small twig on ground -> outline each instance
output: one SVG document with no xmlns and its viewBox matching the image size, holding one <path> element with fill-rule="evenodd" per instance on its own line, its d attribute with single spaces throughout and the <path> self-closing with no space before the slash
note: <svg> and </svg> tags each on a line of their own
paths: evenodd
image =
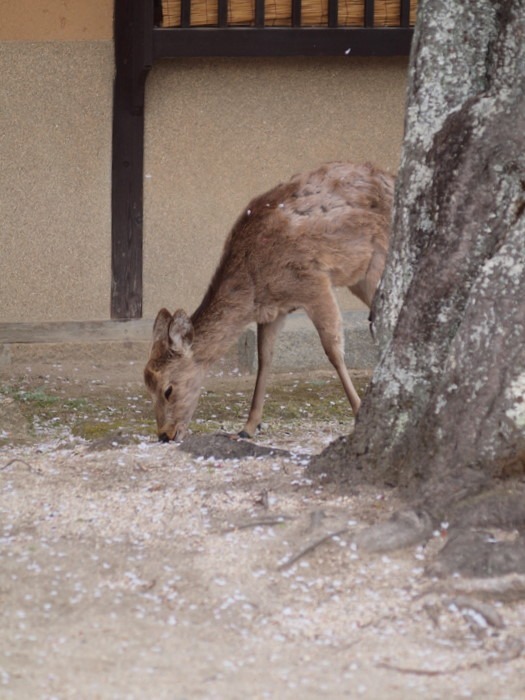
<svg viewBox="0 0 525 700">
<path fill-rule="evenodd" d="M 278 571 L 286 570 L 300 559 L 311 552 L 319 546 L 327 541 L 344 533 L 348 532 L 349 528 L 345 527 L 330 533 L 317 540 L 310 544 L 278 566 Z"/>
<path fill-rule="evenodd" d="M 405 668 L 386 662 L 380 662 L 375 667 L 393 671 L 405 674 L 409 674 L 423 676 L 437 676 L 452 673 L 458 669 L 450 670 L 431 670 L 411 668 Z"/>
<path fill-rule="evenodd" d="M 388 662 L 379 662 L 376 667 L 395 671 L 400 673 L 407 674 L 425 676 L 432 676 L 447 675 L 477 669 L 481 669 L 487 665 L 493 665 L 510 662 L 521 656 L 524 648 L 524 643 L 519 639 L 515 637 L 509 637 L 507 645 L 503 652 L 496 656 L 489 657 L 484 660 L 460 665 L 450 669 L 421 669 L 397 666 Z"/>
<path fill-rule="evenodd" d="M 8 462 L 4 465 L 0 467 L 0 472 L 5 470 L 12 465 L 16 463 L 20 463 L 26 466 L 28 470 L 33 473 L 41 476 L 42 472 L 34 467 L 30 464 L 22 459 L 18 458 L 14 458 Z"/>
<path fill-rule="evenodd" d="M 272 526 L 296 519 L 292 516 L 282 515 L 277 515 L 275 516 L 265 516 L 241 522 L 236 524 L 232 524 L 220 531 L 222 535 L 237 530 L 253 528 L 260 526 Z"/>
<path fill-rule="evenodd" d="M 416 597 L 421 598 L 434 593 L 457 594 L 463 594 L 473 596 L 480 598 L 496 598 L 501 601 L 513 601 L 525 598 L 525 574 L 512 573 L 506 575 L 481 579 L 449 579 L 433 584 Z"/>
</svg>

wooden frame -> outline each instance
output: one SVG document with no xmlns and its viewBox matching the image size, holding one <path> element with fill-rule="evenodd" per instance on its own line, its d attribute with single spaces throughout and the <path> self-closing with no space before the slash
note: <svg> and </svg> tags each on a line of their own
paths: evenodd
<svg viewBox="0 0 525 700">
<path fill-rule="evenodd" d="M 337 27 L 337 0 L 329 0 L 328 27 L 300 27 L 300 0 L 293 0 L 292 27 L 264 27 L 264 0 L 257 0 L 254 27 L 233 27 L 225 24 L 227 0 L 219 0 L 219 24 L 215 27 L 188 27 L 190 0 L 183 0 L 183 27 L 165 28 L 157 27 L 155 21 L 158 4 L 153 0 L 115 0 L 114 30 L 116 70 L 114 88 L 112 173 L 112 253 L 111 318 L 116 319 L 137 319 L 142 317 L 143 178 L 145 83 L 149 70 L 157 60 L 176 57 L 307 56 L 375 55 L 379 56 L 408 55 L 413 31 L 409 24 L 410 0 L 400 0 L 401 27 L 377 28 L 373 26 L 374 0 L 365 0 L 364 27 Z"/>
</svg>

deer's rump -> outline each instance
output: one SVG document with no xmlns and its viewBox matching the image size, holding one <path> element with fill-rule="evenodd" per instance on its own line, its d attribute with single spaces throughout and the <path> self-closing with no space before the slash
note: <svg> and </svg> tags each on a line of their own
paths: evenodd
<svg viewBox="0 0 525 700">
<path fill-rule="evenodd" d="M 348 163 L 335 163 L 325 165 L 314 171 L 295 177 L 252 200 L 237 221 L 226 243 L 223 258 L 238 275 L 243 268 L 254 287 L 258 304 L 284 304 L 292 307 L 300 305 L 301 298 L 310 296 L 312 287 L 325 278 L 329 279 L 332 286 L 345 286 L 352 288 L 365 276 L 371 260 L 381 257 L 384 264 L 388 243 L 388 231 L 392 205 L 394 180 L 392 176 L 371 165 L 356 165 Z"/>
</svg>

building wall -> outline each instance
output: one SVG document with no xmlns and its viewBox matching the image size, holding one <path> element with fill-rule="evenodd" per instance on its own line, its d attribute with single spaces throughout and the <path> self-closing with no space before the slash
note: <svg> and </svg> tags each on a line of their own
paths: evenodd
<svg viewBox="0 0 525 700">
<path fill-rule="evenodd" d="M 191 59 L 163 62 L 155 66 L 148 79 L 146 106 L 144 284 L 144 315 L 152 317 L 160 306 L 193 308 L 198 302 L 215 267 L 225 235 L 248 199 L 302 169 L 312 167 L 323 161 L 339 159 L 371 160 L 393 171 L 397 168 L 402 130 L 407 59 L 345 58 L 337 59 Z M 112 22 L 113 0 L 0 0 L 0 90 L 2 109 L 0 189 L 0 322 L 107 320 L 110 314 L 111 186 L 111 138 L 113 63 Z M 345 308 L 355 305 L 342 297 Z"/>
<path fill-rule="evenodd" d="M 113 0 L 0 0 L 0 14 L 2 21 L 0 25 L 0 40 L 15 41 L 50 41 L 54 42 L 69 41 L 112 41 Z"/>
<path fill-rule="evenodd" d="M 110 196 L 113 57 L 112 32 L 113 0 L 0 0 L 0 95 L 2 123 L 0 149 L 0 322 L 25 322 L 103 319 L 109 317 L 110 259 Z"/>
</svg>

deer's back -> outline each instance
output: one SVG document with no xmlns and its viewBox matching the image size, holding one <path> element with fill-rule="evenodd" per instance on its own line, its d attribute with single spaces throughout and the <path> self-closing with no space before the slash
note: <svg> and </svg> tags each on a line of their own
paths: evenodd
<svg viewBox="0 0 525 700">
<path fill-rule="evenodd" d="M 387 250 L 393 198 L 394 177 L 370 164 L 331 163 L 311 172 L 299 175 L 252 200 L 235 225 L 227 246 L 240 250 L 250 276 L 266 278 L 321 272 L 329 273 L 335 286 L 350 286 L 366 269 L 374 250 Z"/>
<path fill-rule="evenodd" d="M 243 299 L 253 298 L 256 320 L 266 318 L 265 312 L 256 310 L 268 307 L 270 317 L 277 312 L 304 305 L 306 296 L 314 291 L 327 278 L 333 286 L 355 286 L 364 278 L 373 256 L 386 257 L 393 199 L 394 177 L 370 164 L 360 165 L 342 162 L 325 164 L 313 171 L 300 174 L 253 199 L 236 222 L 225 244 L 221 261 L 202 306 L 206 307 L 212 298 L 242 294 Z"/>
</svg>

